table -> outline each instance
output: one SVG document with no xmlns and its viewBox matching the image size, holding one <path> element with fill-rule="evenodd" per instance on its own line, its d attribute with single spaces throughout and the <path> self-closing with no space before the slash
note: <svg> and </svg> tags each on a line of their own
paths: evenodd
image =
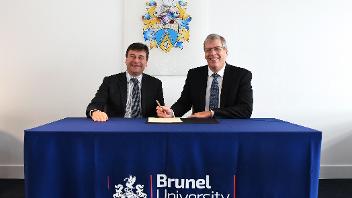
<svg viewBox="0 0 352 198">
<path fill-rule="evenodd" d="M 246 119 L 220 119 L 218 124 L 147 124 L 145 119 L 135 119 L 113 118 L 104 123 L 94 122 L 86 118 L 65 118 L 36 128 L 25 130 L 24 149 L 25 191 L 27 198 L 40 198 L 44 197 L 57 198 L 105 198 L 109 197 L 122 198 L 260 198 L 317 198 L 321 141 L 322 135 L 319 131 L 276 119 L 268 118 Z"/>
</svg>

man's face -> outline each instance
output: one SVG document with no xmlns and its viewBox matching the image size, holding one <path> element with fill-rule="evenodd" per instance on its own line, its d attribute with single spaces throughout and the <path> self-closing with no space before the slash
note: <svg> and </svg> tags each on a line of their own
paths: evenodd
<svg viewBox="0 0 352 198">
<path fill-rule="evenodd" d="M 204 48 L 205 54 L 205 58 L 207 61 L 209 67 L 213 72 L 217 72 L 222 69 L 222 68 L 225 64 L 225 63 L 227 56 L 227 49 L 222 47 L 222 44 L 220 39 L 215 39 L 213 40 L 209 40 L 205 43 Z"/>
<path fill-rule="evenodd" d="M 137 76 L 143 73 L 144 70 L 147 65 L 147 61 L 146 52 L 144 51 L 129 50 L 126 58 L 125 63 L 126 64 L 128 73 L 133 76 Z"/>
</svg>

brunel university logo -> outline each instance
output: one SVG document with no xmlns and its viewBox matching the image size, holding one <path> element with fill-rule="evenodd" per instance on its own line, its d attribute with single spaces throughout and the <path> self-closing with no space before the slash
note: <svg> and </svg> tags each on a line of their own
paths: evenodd
<svg viewBox="0 0 352 198">
<path fill-rule="evenodd" d="M 236 176 L 233 177 L 233 189 L 229 192 L 221 192 L 216 189 L 212 186 L 211 178 L 208 174 L 203 178 L 170 178 L 164 174 L 157 174 L 154 176 L 150 174 L 149 182 L 147 181 L 143 184 L 149 184 L 149 190 L 148 194 L 144 192 L 144 185 L 140 184 L 136 184 L 136 177 L 131 175 L 124 179 L 125 185 L 121 184 L 115 185 L 115 194 L 113 194 L 113 198 L 236 198 Z M 153 183 L 154 179 L 156 179 L 156 183 Z"/>
<path fill-rule="evenodd" d="M 129 177 L 124 179 L 125 183 L 125 187 L 121 184 L 115 185 L 115 194 L 113 194 L 113 198 L 147 198 L 147 194 L 143 192 L 144 185 L 138 184 L 135 187 L 134 184 L 136 180 L 136 177 L 130 175 Z"/>
</svg>

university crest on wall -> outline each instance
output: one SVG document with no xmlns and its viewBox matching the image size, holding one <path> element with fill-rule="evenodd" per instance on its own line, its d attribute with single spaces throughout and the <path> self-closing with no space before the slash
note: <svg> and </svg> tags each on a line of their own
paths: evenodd
<svg viewBox="0 0 352 198">
<path fill-rule="evenodd" d="M 148 42 L 150 49 L 159 48 L 165 52 L 169 52 L 173 48 L 178 48 L 182 49 L 185 41 L 189 42 L 190 32 L 189 28 L 189 24 L 192 18 L 186 11 L 187 5 L 187 0 L 149 0 L 146 4 L 146 13 L 142 16 L 143 24 L 144 22 L 143 31 L 144 40 Z"/>
</svg>

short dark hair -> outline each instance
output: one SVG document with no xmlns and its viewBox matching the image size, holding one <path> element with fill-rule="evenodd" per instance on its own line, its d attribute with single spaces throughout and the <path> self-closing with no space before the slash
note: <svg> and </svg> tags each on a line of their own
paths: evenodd
<svg viewBox="0 0 352 198">
<path fill-rule="evenodd" d="M 140 43 L 134 43 L 130 44 L 126 51 L 126 54 L 125 55 L 127 59 L 128 53 L 130 50 L 141 51 L 145 51 L 146 55 L 146 59 L 148 60 L 149 56 L 149 50 L 148 46 L 144 45 L 146 44 Z"/>
</svg>

